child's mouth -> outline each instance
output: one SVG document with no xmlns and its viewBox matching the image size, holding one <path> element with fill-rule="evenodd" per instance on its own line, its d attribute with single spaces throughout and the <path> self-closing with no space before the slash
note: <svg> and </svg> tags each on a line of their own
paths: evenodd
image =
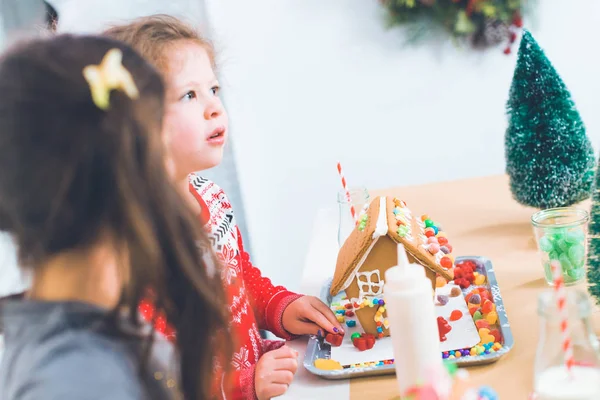
<svg viewBox="0 0 600 400">
<path fill-rule="evenodd" d="M 207 139 L 210 143 L 219 144 L 223 143 L 224 141 L 225 128 L 223 127 L 217 127 L 211 134 Z"/>
</svg>

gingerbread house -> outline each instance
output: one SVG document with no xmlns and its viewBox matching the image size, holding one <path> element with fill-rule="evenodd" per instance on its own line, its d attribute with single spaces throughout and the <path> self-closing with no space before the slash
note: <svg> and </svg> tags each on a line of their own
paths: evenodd
<svg viewBox="0 0 600 400">
<path fill-rule="evenodd" d="M 434 288 L 437 275 L 448 281 L 453 280 L 453 263 L 452 248 L 440 226 L 426 216 L 415 217 L 403 201 L 390 197 L 377 197 L 371 203 L 365 213 L 360 216 L 359 222 L 340 250 L 330 292 L 334 299 L 332 308 L 340 320 L 349 317 L 354 319 L 351 326 L 357 323 L 364 332 L 374 334 L 381 338 L 389 335 L 383 292 L 385 271 L 397 263 L 397 244 L 401 243 L 406 248 L 410 262 L 421 264 Z"/>
</svg>

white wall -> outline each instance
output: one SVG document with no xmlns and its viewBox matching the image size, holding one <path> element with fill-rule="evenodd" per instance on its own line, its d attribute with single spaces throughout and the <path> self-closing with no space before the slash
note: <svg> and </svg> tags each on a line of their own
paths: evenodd
<svg viewBox="0 0 600 400">
<path fill-rule="evenodd" d="M 500 49 L 481 54 L 456 49 L 449 45 L 403 48 L 399 31 L 385 31 L 380 7 L 377 0 L 207 0 L 209 16 L 223 61 L 222 72 L 235 142 L 234 147 L 253 245 L 253 259 L 265 274 L 293 289 L 297 288 L 313 219 L 318 206 L 335 206 L 335 193 L 340 185 L 335 169 L 336 160 L 341 160 L 350 184 L 379 188 L 502 173 L 504 169 L 503 137 L 506 124 L 504 109 L 516 56 L 505 56 Z M 558 1 L 540 1 L 532 31 L 563 77 L 575 98 L 594 144 L 600 141 L 600 115 L 595 108 L 600 87 L 597 39 L 600 35 L 600 2 L 592 0 L 570 0 L 568 6 Z"/>
</svg>

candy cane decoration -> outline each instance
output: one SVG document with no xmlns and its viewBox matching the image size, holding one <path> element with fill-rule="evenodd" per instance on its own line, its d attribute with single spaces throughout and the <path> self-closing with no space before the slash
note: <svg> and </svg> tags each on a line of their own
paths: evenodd
<svg viewBox="0 0 600 400">
<path fill-rule="evenodd" d="M 337 164 L 337 169 L 341 179 L 343 190 L 345 191 L 346 199 L 350 207 L 350 211 L 353 219 L 356 225 L 358 222 L 358 220 L 354 206 L 352 203 L 351 197 L 347 184 L 346 180 L 342 171 L 341 163 L 339 161 Z"/>
<path fill-rule="evenodd" d="M 562 349 L 564 353 L 565 364 L 568 372 L 571 373 L 572 367 L 574 363 L 572 344 L 569 331 L 568 320 L 568 314 L 566 293 L 564 285 L 562 270 L 560 262 L 556 260 L 551 260 L 551 268 L 553 276 L 554 290 L 556 297 L 560 321 L 560 327 L 562 339 Z"/>
</svg>

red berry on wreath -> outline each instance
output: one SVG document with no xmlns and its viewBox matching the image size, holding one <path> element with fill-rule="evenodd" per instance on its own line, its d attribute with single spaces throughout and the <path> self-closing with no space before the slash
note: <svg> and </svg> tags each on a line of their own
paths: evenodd
<svg viewBox="0 0 600 400">
<path fill-rule="evenodd" d="M 506 47 L 504 51 L 504 54 L 508 55 L 511 54 L 511 49 L 510 47 Z"/>
</svg>

